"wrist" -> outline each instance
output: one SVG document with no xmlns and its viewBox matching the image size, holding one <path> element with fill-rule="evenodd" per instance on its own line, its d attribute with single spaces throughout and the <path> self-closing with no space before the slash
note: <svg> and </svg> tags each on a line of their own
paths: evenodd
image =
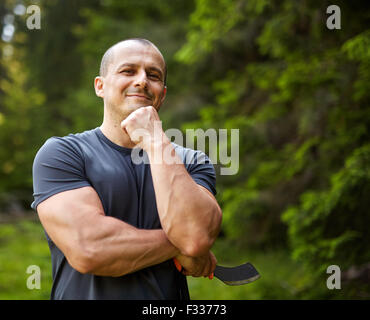
<svg viewBox="0 0 370 320">
<path fill-rule="evenodd" d="M 158 136 L 147 140 L 147 141 L 144 145 L 143 143 L 143 148 L 146 152 L 147 153 L 150 160 L 154 160 L 154 158 L 162 159 L 163 153 L 166 148 L 168 148 L 171 143 L 167 136 L 163 133 Z"/>
</svg>

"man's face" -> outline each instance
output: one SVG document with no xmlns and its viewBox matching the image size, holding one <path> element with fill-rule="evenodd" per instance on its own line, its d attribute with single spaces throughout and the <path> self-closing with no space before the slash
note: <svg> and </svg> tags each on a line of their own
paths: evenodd
<svg viewBox="0 0 370 320">
<path fill-rule="evenodd" d="M 125 118 L 132 112 L 141 107 L 148 106 L 152 106 L 158 111 L 165 97 L 166 89 L 164 82 L 165 63 L 160 53 L 152 46 L 142 44 L 136 41 L 127 41 L 114 48 L 114 52 L 107 73 L 104 77 L 97 77 L 95 81 L 95 88 L 101 86 L 101 91 L 96 90 L 97 94 L 104 99 L 104 103 L 110 113 L 117 117 L 120 121 Z M 98 78 L 101 82 L 99 86 Z"/>
</svg>

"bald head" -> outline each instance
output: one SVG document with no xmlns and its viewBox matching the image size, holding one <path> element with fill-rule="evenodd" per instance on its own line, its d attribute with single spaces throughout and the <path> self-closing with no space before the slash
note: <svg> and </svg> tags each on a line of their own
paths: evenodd
<svg viewBox="0 0 370 320">
<path fill-rule="evenodd" d="M 138 38 L 131 38 L 119 42 L 110 47 L 104 54 L 101 61 L 99 75 L 103 77 L 107 74 L 109 67 L 110 64 L 113 63 L 114 59 L 115 50 L 121 45 L 126 43 L 127 42 L 137 42 L 145 46 L 152 46 L 161 56 L 164 62 L 164 84 L 166 87 L 167 70 L 166 63 L 163 57 L 163 56 L 157 47 L 150 41 L 146 39 Z"/>
</svg>

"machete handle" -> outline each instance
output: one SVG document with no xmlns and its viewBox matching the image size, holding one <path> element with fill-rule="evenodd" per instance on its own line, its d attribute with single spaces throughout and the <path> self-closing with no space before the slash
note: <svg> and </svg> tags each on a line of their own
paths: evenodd
<svg viewBox="0 0 370 320">
<path fill-rule="evenodd" d="M 176 258 L 173 258 L 174 263 L 176 268 L 179 272 L 182 272 L 183 270 L 183 268 L 179 262 Z M 210 274 L 208 277 L 209 279 L 213 279 L 214 275 L 214 273 Z"/>
<path fill-rule="evenodd" d="M 181 265 L 176 258 L 173 258 L 174 263 L 176 268 L 179 272 L 182 272 L 182 268 L 183 269 Z"/>
</svg>

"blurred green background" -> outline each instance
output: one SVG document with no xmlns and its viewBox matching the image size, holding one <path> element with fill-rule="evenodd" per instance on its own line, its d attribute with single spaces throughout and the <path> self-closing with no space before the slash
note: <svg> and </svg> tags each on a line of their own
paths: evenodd
<svg viewBox="0 0 370 320">
<path fill-rule="evenodd" d="M 0 47 L 0 299 L 49 299 L 51 284 L 50 254 L 37 214 L 29 210 L 32 199 L 32 164 L 35 154 L 47 138 L 91 129 L 101 125 L 103 112 L 102 101 L 94 94 L 93 79 L 98 73 L 100 60 L 106 49 L 117 41 L 131 37 L 143 37 L 155 43 L 163 53 L 168 67 L 167 98 L 160 112 L 164 128 L 192 128 L 239 129 L 239 172 L 232 176 L 217 175 L 217 198 L 223 210 L 222 231 L 213 248 L 220 265 L 236 265 L 250 260 L 263 276 L 253 284 L 237 287 L 227 287 L 216 279 L 189 278 L 190 296 L 194 299 L 370 299 L 370 183 L 370 13 L 368 1 L 338 1 L 196 0 L 89 0 L 73 1 L 61 0 L 35 1 L 5 0 L 0 3 L 2 34 Z M 31 4 L 37 4 L 41 10 L 41 29 L 28 30 L 26 22 L 29 15 L 24 10 Z M 341 30 L 328 30 L 326 8 L 335 3 L 341 10 Z M 28 265 L 38 265 L 41 270 L 41 289 L 29 290 L 26 286 Z M 341 290 L 328 290 L 326 283 L 329 276 L 326 272 L 329 265 L 338 265 L 341 270 Z"/>
</svg>

